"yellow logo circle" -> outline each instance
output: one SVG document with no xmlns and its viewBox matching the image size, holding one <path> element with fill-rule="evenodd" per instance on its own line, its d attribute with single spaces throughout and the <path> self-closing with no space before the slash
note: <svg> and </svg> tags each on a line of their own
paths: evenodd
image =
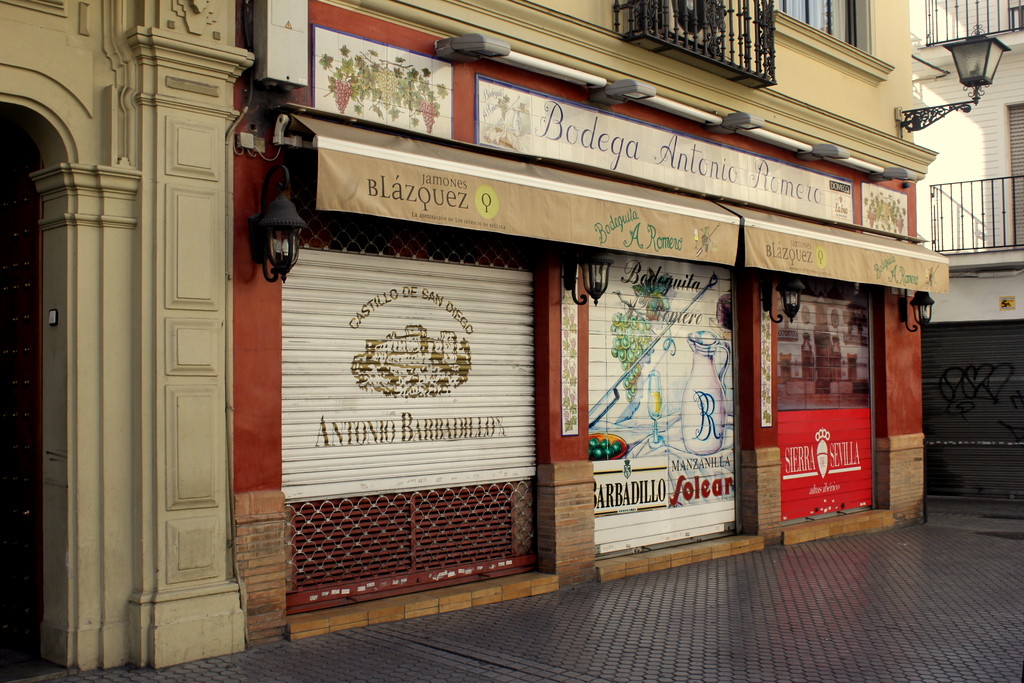
<svg viewBox="0 0 1024 683">
<path fill-rule="evenodd" d="M 495 217 L 499 211 L 500 205 L 498 196 L 494 188 L 488 185 L 480 185 L 476 191 L 475 196 L 475 205 L 478 212 L 485 218 L 491 219 Z"/>
<path fill-rule="evenodd" d="M 828 259 L 826 250 L 824 246 L 819 244 L 815 248 L 815 261 L 818 267 L 822 269 L 826 268 Z"/>
</svg>

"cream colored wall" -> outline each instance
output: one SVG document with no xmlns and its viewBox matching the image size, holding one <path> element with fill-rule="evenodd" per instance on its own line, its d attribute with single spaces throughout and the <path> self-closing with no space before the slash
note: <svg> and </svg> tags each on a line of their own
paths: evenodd
<svg viewBox="0 0 1024 683">
<path fill-rule="evenodd" d="M 773 89 L 778 93 L 803 101 L 889 135 L 898 135 L 894 109 L 911 105 L 911 62 L 908 42 L 910 17 L 906 3 L 875 1 L 860 3 L 868 11 L 859 50 L 777 12 L 778 39 L 777 66 L 778 85 Z"/>
<path fill-rule="evenodd" d="M 55 662 L 82 669 L 132 663 L 158 666 L 235 651 L 244 647 L 243 618 L 230 555 L 229 459 L 226 438 L 227 258 L 226 199 L 231 156 L 224 136 L 233 119 L 232 86 L 250 56 L 234 47 L 234 2 L 223 0 L 208 3 L 106 1 L 18 0 L 0 4 L 0 114 L 25 127 L 43 151 L 43 169 L 34 175 L 42 200 L 42 308 L 60 311 L 58 327 L 43 326 L 44 564 L 42 654 Z"/>
<path fill-rule="evenodd" d="M 896 106 L 910 106 L 909 14 L 903 4 L 871 0 L 869 38 L 872 54 L 848 46 L 777 13 L 777 86 L 757 89 L 727 81 L 708 72 L 622 41 L 612 27 L 612 0 L 553 0 L 543 5 L 523 0 L 331 0 L 327 2 L 442 35 L 481 32 L 506 39 L 514 50 L 603 76 L 609 80 L 630 76 L 656 85 L 659 95 L 720 114 L 742 110 L 765 118 L 768 130 L 811 142 L 830 142 L 849 149 L 854 157 L 883 166 L 903 166 L 923 175 L 933 155 L 899 136 L 894 113 Z"/>
</svg>

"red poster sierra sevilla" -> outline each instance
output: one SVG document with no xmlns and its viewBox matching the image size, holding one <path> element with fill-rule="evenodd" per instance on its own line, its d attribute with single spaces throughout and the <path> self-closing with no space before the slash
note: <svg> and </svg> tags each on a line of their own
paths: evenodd
<svg viewBox="0 0 1024 683">
<path fill-rule="evenodd" d="M 782 521 L 865 507 L 872 505 L 871 409 L 858 409 L 784 411 L 779 413 L 779 440 L 781 452 Z"/>
</svg>

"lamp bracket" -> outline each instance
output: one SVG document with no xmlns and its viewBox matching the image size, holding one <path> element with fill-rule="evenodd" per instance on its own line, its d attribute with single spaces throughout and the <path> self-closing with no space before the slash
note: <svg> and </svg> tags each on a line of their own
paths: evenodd
<svg viewBox="0 0 1024 683">
<path fill-rule="evenodd" d="M 772 278 L 762 275 L 760 284 L 761 288 L 761 300 L 763 312 L 767 313 L 770 320 L 775 323 L 780 323 L 785 319 L 781 313 L 775 314 L 773 310 L 773 301 L 774 299 Z"/>
<path fill-rule="evenodd" d="M 909 332 L 913 333 L 919 331 L 919 326 L 911 322 L 909 300 L 905 289 L 897 300 L 897 305 L 899 320 Z"/>
<path fill-rule="evenodd" d="M 970 101 L 901 111 L 902 119 L 898 124 L 908 132 L 920 131 L 954 111 L 970 112 L 973 105 L 977 104 L 979 98 Z"/>
<path fill-rule="evenodd" d="M 579 261 L 576 254 L 563 254 L 562 272 L 563 288 L 570 293 L 570 296 L 575 304 L 580 305 L 585 305 L 589 300 L 586 294 L 577 294 L 576 290 Z"/>
</svg>

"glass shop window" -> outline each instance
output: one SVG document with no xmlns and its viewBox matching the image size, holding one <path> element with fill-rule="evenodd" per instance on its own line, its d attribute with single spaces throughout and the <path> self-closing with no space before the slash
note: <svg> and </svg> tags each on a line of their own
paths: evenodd
<svg viewBox="0 0 1024 683">
<path fill-rule="evenodd" d="M 864 408 L 870 407 L 868 297 L 859 284 L 804 277 L 806 287 L 802 295 L 799 313 L 792 322 L 785 318 L 778 328 L 778 407 L 779 411 L 794 410 Z"/>
</svg>

